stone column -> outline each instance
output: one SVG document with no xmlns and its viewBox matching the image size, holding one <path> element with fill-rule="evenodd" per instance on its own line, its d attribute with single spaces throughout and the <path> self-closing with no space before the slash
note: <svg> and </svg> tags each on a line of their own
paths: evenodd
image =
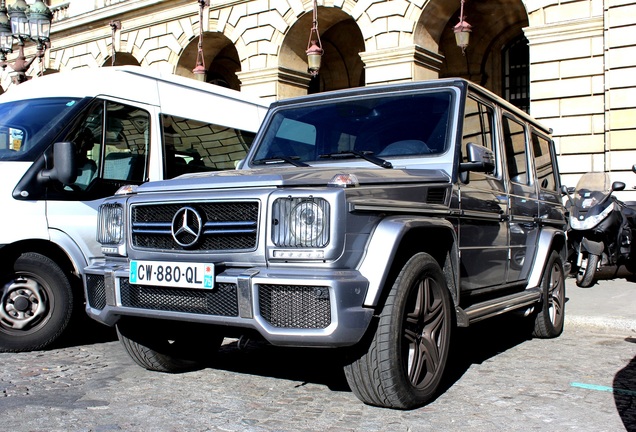
<svg viewBox="0 0 636 432">
<path fill-rule="evenodd" d="M 443 59 L 442 55 L 427 50 L 417 45 L 392 48 L 369 52 L 370 51 L 360 53 L 361 58 L 365 66 L 365 77 L 367 85 L 387 83 L 417 81 L 431 79 L 435 79 L 439 77 L 439 72 Z"/>
<path fill-rule="evenodd" d="M 312 77 L 307 73 L 287 69 L 280 67 L 276 68 L 268 68 L 236 73 L 241 83 L 241 90 L 245 93 L 263 98 L 269 101 L 273 101 L 290 97 L 306 95 Z"/>
</svg>

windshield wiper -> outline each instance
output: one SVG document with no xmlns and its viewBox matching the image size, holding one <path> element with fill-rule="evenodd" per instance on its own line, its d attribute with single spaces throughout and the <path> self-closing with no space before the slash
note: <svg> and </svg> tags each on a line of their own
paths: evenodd
<svg viewBox="0 0 636 432">
<path fill-rule="evenodd" d="M 258 165 L 262 165 L 275 164 L 284 162 L 288 163 L 297 167 L 309 167 L 310 165 L 300 161 L 298 156 L 287 157 L 289 156 L 274 156 L 276 157 L 265 158 L 256 160 L 251 163 Z"/>
<path fill-rule="evenodd" d="M 394 166 L 388 161 L 378 157 L 374 156 L 373 152 L 369 151 L 363 151 L 349 150 L 335 153 L 325 154 L 318 156 L 321 158 L 326 158 L 333 159 L 355 157 L 359 157 L 364 159 L 374 164 L 383 168 L 390 169 Z"/>
</svg>

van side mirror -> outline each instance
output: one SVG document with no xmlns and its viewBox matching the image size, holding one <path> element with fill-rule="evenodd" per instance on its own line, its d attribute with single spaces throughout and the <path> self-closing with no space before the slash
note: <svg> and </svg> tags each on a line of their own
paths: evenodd
<svg viewBox="0 0 636 432">
<path fill-rule="evenodd" d="M 465 172 L 469 171 L 489 173 L 494 173 L 495 167 L 495 155 L 491 150 L 483 146 L 470 142 L 466 145 L 468 162 L 461 162 L 459 168 L 460 172 Z"/>
<path fill-rule="evenodd" d="M 50 169 L 45 169 L 40 172 L 38 176 L 38 180 L 43 183 L 53 180 L 57 180 L 63 184 L 68 185 L 74 183 L 77 177 L 77 171 L 75 153 L 75 145 L 71 142 L 55 142 L 53 149 L 53 167 Z"/>
</svg>

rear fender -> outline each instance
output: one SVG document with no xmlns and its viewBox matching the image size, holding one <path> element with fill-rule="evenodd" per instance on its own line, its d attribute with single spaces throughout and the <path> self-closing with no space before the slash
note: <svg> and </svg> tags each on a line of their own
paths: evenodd
<svg viewBox="0 0 636 432">
<path fill-rule="evenodd" d="M 546 263 L 552 249 L 556 250 L 561 257 L 564 264 L 567 262 L 567 251 L 565 233 L 558 229 L 550 227 L 544 227 L 541 231 L 539 238 L 536 257 L 530 276 L 528 284 L 528 288 L 538 287 L 540 285 Z M 566 269 L 566 274 L 568 273 Z"/>
</svg>

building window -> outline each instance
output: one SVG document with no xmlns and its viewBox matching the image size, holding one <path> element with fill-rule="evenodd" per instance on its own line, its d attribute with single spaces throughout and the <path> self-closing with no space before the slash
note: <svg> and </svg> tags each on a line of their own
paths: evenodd
<svg viewBox="0 0 636 432">
<path fill-rule="evenodd" d="M 505 46 L 502 53 L 504 98 L 508 101 L 526 112 L 529 112 L 530 102 L 529 85 L 530 87 L 529 72 L 529 53 L 528 40 L 522 35 Z"/>
</svg>

